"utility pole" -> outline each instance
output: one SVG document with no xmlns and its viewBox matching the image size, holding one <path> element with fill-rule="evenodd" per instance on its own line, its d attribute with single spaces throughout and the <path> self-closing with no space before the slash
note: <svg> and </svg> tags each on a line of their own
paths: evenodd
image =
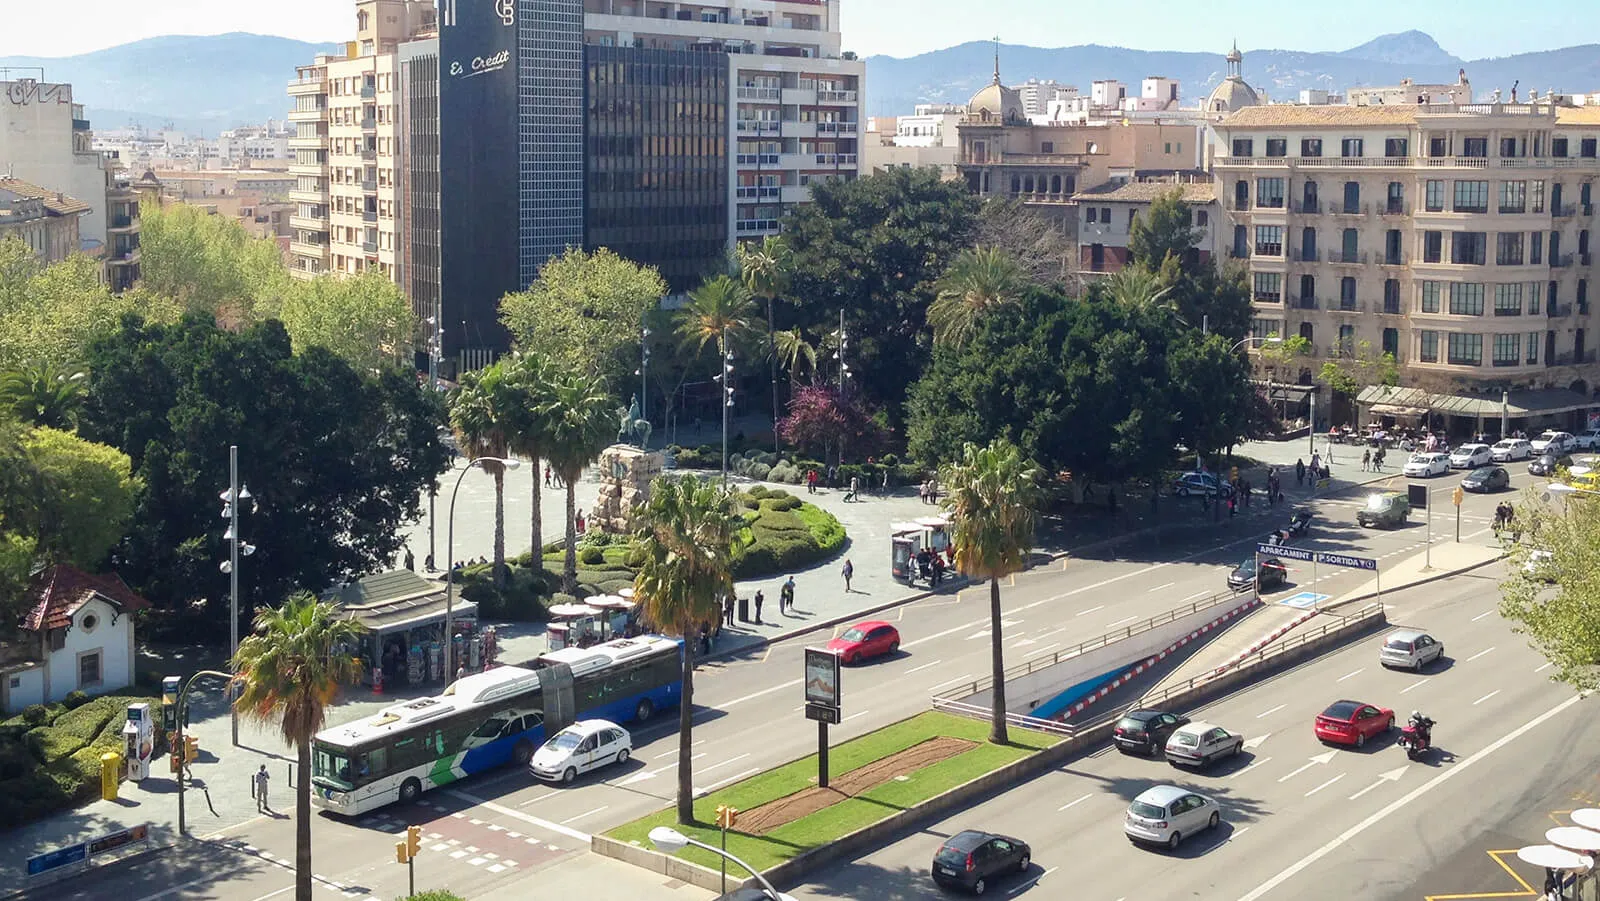
<svg viewBox="0 0 1600 901">
<path fill-rule="evenodd" d="M 733 353 L 727 348 L 727 328 L 725 324 L 722 329 L 719 344 L 722 354 L 722 372 L 718 378 L 723 390 L 722 421 L 722 487 L 726 492 L 728 481 L 728 441 L 729 411 L 733 404 L 733 389 L 731 383 Z"/>
</svg>

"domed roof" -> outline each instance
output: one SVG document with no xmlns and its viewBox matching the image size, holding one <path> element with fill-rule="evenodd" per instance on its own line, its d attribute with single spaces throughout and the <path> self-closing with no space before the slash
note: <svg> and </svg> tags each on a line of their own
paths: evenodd
<svg viewBox="0 0 1600 901">
<path fill-rule="evenodd" d="M 1018 120 L 1024 117 L 1023 105 L 1017 91 L 996 81 L 984 87 L 970 99 L 967 105 L 968 116 L 975 119 L 1002 122 Z"/>
<path fill-rule="evenodd" d="M 1233 112 L 1242 108 L 1260 105 L 1259 95 L 1239 76 L 1230 76 L 1215 88 L 1208 98 L 1205 109 L 1209 112 Z"/>
</svg>

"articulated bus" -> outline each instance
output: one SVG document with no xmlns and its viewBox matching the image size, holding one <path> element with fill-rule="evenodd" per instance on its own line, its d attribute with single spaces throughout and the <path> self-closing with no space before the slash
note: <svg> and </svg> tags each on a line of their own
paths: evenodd
<svg viewBox="0 0 1600 901">
<path fill-rule="evenodd" d="M 681 698 L 681 641 L 653 635 L 609 641 L 586 649 L 569 648 L 547 653 L 527 666 L 502 666 L 457 680 L 440 695 L 395 704 L 368 718 L 324 730 L 313 738 L 313 803 L 333 813 L 354 816 L 396 801 L 414 801 L 422 792 L 504 764 L 526 765 L 538 745 L 580 717 L 625 722 L 647 720 L 658 710 L 676 706 Z"/>
</svg>

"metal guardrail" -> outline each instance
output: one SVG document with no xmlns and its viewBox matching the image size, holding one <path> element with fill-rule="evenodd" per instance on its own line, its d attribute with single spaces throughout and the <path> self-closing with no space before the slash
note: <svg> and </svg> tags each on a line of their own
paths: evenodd
<svg viewBox="0 0 1600 901">
<path fill-rule="evenodd" d="M 1305 644 L 1347 630 L 1354 631 L 1365 626 L 1372 618 L 1384 616 L 1383 604 L 1374 603 L 1349 616 L 1341 616 L 1339 621 L 1299 635 L 1292 636 L 1280 642 L 1276 642 L 1260 650 L 1234 659 L 1220 667 L 1147 694 L 1136 702 L 1137 707 L 1158 707 L 1173 696 L 1189 691 L 1221 675 L 1221 670 L 1231 670 L 1264 662 L 1300 647 Z"/>
<path fill-rule="evenodd" d="M 1248 595 L 1230 591 L 1224 591 L 1198 601 L 1166 611 L 1149 619 L 1054 652 L 1027 660 L 1005 670 L 1003 674 L 1007 682 L 1049 667 L 1091 651 L 1100 649 L 1201 611 L 1231 602 L 1240 602 Z M 935 705 L 948 697 L 966 697 L 992 687 L 992 676 L 986 676 L 943 689 L 942 696 L 934 699 Z"/>
<path fill-rule="evenodd" d="M 1072 739 L 1078 730 L 1072 725 L 1061 721 L 1049 720 L 1008 712 L 1005 718 L 1008 726 L 1046 732 Z M 944 697 L 936 697 L 932 699 L 932 709 L 976 719 L 989 720 L 992 716 L 992 709 L 986 706 L 969 704 Z"/>
</svg>

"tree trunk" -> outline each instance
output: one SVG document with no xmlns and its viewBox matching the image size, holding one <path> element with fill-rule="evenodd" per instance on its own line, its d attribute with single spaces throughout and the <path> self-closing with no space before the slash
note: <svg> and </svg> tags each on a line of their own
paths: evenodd
<svg viewBox="0 0 1600 901">
<path fill-rule="evenodd" d="M 297 743 L 296 796 L 296 838 L 295 901 L 313 901 L 313 873 L 311 819 L 313 815 L 311 800 L 311 781 L 312 761 L 310 736 L 305 736 Z"/>
<path fill-rule="evenodd" d="M 576 513 L 575 490 L 575 482 L 581 471 L 569 478 L 567 473 L 562 473 L 565 484 L 566 502 L 565 549 L 563 572 L 563 589 L 565 593 L 576 596 L 577 586 L 577 554 L 576 549 L 577 537 L 575 517 Z"/>
<path fill-rule="evenodd" d="M 506 581 L 505 564 L 504 476 L 504 468 L 498 466 L 494 475 L 495 489 L 495 526 L 493 556 L 493 582 L 497 588 L 503 587 Z"/>
<path fill-rule="evenodd" d="M 769 296 L 767 300 L 767 313 L 769 336 L 769 378 L 772 395 L 772 421 L 774 436 L 774 453 L 781 452 L 777 426 L 779 418 L 779 393 L 776 375 L 774 298 Z"/>
<path fill-rule="evenodd" d="M 542 567 L 543 563 L 542 540 L 542 512 L 541 508 L 542 490 L 542 475 L 540 467 L 541 461 L 537 455 L 533 455 L 531 461 L 533 473 L 531 496 L 532 503 L 531 520 L 531 541 L 533 568 L 536 573 Z"/>
<path fill-rule="evenodd" d="M 1006 716 L 1007 712 L 1005 698 L 1001 603 L 999 575 L 990 578 L 991 631 L 993 699 L 991 742 L 997 744 L 1008 744 Z"/>
<path fill-rule="evenodd" d="M 679 732 L 677 810 L 679 825 L 693 825 L 695 821 L 693 802 L 692 754 L 693 678 L 694 641 L 698 638 L 697 629 L 691 626 L 683 629 L 682 685 L 679 715 Z"/>
</svg>

